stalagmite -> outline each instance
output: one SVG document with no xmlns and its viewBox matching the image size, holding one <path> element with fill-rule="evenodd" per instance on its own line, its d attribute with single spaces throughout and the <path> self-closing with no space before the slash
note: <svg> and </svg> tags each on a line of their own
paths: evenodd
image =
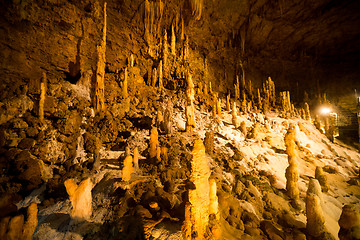
<svg viewBox="0 0 360 240">
<path fill-rule="evenodd" d="M 231 111 L 230 102 L 230 93 L 228 93 L 226 99 L 226 111 L 229 112 Z"/>
<path fill-rule="evenodd" d="M 160 89 L 164 88 L 163 87 L 163 66 L 162 61 L 161 59 L 159 65 L 158 69 L 159 67 L 159 72 L 158 77 L 159 75 L 158 84 Z"/>
<path fill-rule="evenodd" d="M 40 83 L 40 91 L 39 108 L 39 120 L 42 121 L 44 120 L 44 106 L 47 88 L 47 79 L 46 74 L 47 73 L 43 72 L 43 76 Z"/>
<path fill-rule="evenodd" d="M 70 199 L 72 207 L 71 217 L 76 220 L 89 220 L 91 216 L 92 212 L 92 198 L 91 191 L 93 187 L 93 185 L 90 179 L 91 178 L 88 178 L 82 181 L 81 181 L 79 185 L 76 184 L 74 179 L 69 179 L 64 182 L 65 187 Z"/>
<path fill-rule="evenodd" d="M 149 157 L 151 158 L 155 158 L 157 154 L 157 149 L 159 145 L 158 138 L 158 134 L 157 127 L 156 129 L 155 127 L 151 129 L 150 137 L 149 150 Z"/>
<path fill-rule="evenodd" d="M 127 155 L 124 161 L 124 165 L 122 171 L 122 180 L 125 181 L 130 181 L 131 179 L 131 175 L 135 170 L 133 166 L 133 159 L 131 155 Z"/>
<path fill-rule="evenodd" d="M 231 115 L 232 113 L 232 122 L 236 129 L 237 128 L 239 127 L 239 122 L 237 116 L 236 102 L 234 102 L 233 105 Z"/>
<path fill-rule="evenodd" d="M 320 202 L 322 199 L 322 192 L 320 184 L 318 180 L 313 178 L 312 177 L 309 181 L 308 190 L 307 189 L 307 194 L 311 194 L 310 193 L 314 194 L 320 198 Z"/>
<path fill-rule="evenodd" d="M 317 165 L 315 172 L 315 177 L 319 182 L 321 186 L 323 192 L 328 192 L 329 188 L 328 182 L 327 181 L 327 177 L 324 173 L 322 168 L 318 166 Z"/>
<path fill-rule="evenodd" d="M 96 113 L 102 112 L 105 108 L 104 87 L 105 65 L 106 42 L 106 31 L 107 23 L 106 18 L 107 16 L 106 11 L 106 7 L 107 3 L 105 1 L 104 6 L 104 22 L 102 39 L 100 45 L 97 46 L 97 57 L 96 78 L 94 89 L 95 93 L 94 94 L 94 98 L 93 105 Z"/>
<path fill-rule="evenodd" d="M 288 196 L 292 199 L 295 200 L 299 198 L 299 192 L 298 183 L 299 175 L 297 167 L 297 163 L 295 149 L 295 129 L 294 125 L 290 125 L 288 131 L 285 136 L 284 141 L 285 141 L 286 151 L 288 155 L 288 159 L 289 165 L 285 172 L 286 182 L 286 188 Z"/>
<path fill-rule="evenodd" d="M 212 214 L 214 214 L 215 215 L 217 220 L 219 220 L 219 213 L 218 202 L 217 191 L 217 187 L 215 179 L 212 178 L 210 179 L 209 180 L 210 189 L 209 194 L 209 202 L 210 200 L 209 207 L 209 215 Z"/>
<path fill-rule="evenodd" d="M 22 215 L 17 215 L 19 216 L 12 217 L 9 222 L 8 225 L 7 239 L 10 240 L 18 240 L 22 239 L 22 230 L 24 222 L 24 216 Z"/>
<path fill-rule="evenodd" d="M 257 92 L 257 102 L 259 110 L 262 110 L 263 108 L 262 102 L 262 98 L 260 93 L 260 89 L 258 87 Z"/>
<path fill-rule="evenodd" d="M 242 121 L 240 124 L 240 130 L 244 135 L 246 138 L 247 134 L 247 130 L 245 121 Z"/>
<path fill-rule="evenodd" d="M 175 56 L 176 54 L 176 38 L 175 34 L 174 25 L 172 25 L 172 29 L 171 40 L 171 54 Z"/>
<path fill-rule="evenodd" d="M 305 107 L 304 112 L 305 110 L 305 120 L 310 121 L 311 123 L 311 118 L 309 106 L 307 102 L 305 102 L 305 106 L 303 107 Z"/>
<path fill-rule="evenodd" d="M 306 228 L 308 234 L 314 237 L 318 237 L 323 233 L 325 228 L 324 226 L 325 220 L 323 214 L 323 213 L 320 202 L 320 198 L 316 195 L 312 193 L 307 193 L 306 198 L 306 215 L 307 219 Z"/>
<path fill-rule="evenodd" d="M 134 166 L 134 170 L 137 171 L 139 170 L 139 154 L 138 147 L 135 147 L 133 151 L 133 158 Z"/>
<path fill-rule="evenodd" d="M 338 222 L 340 229 L 338 235 L 339 239 L 342 240 L 353 240 L 360 239 L 360 215 L 357 209 L 353 206 L 349 205 L 345 205 L 342 210 L 342 212 L 340 218 Z"/>
<path fill-rule="evenodd" d="M 217 101 L 216 99 L 216 103 L 217 115 L 220 117 L 222 117 L 221 101 L 221 99 L 217 97 L 216 96 Z"/>
<path fill-rule="evenodd" d="M 195 140 L 193 151 L 192 150 L 191 171 L 190 180 L 195 185 L 195 189 L 189 189 L 189 201 L 191 205 L 188 213 L 187 214 L 190 219 L 191 224 L 186 225 L 192 229 L 190 230 L 186 230 L 186 232 L 194 233 L 195 239 L 205 239 L 206 229 L 208 225 L 209 219 L 210 195 L 210 191 L 209 178 L 211 173 L 205 153 L 205 148 L 201 140 Z M 185 222 L 189 221 L 186 218 Z"/>
<path fill-rule="evenodd" d="M 245 92 L 242 92 L 241 95 L 242 95 L 241 106 L 241 111 L 245 113 L 246 113 L 248 108 L 247 107 L 247 102 Z"/>
<path fill-rule="evenodd" d="M 124 80 L 122 84 L 122 93 L 124 98 L 127 98 L 128 96 L 128 70 L 129 69 L 125 68 L 124 73 Z"/>
<path fill-rule="evenodd" d="M 129 63 L 130 67 L 134 67 L 134 55 L 132 54 L 130 55 L 130 59 Z"/>
<path fill-rule="evenodd" d="M 24 222 L 23 231 L 23 235 L 21 239 L 25 240 L 29 240 L 33 239 L 33 235 L 35 231 L 38 224 L 38 216 L 37 218 L 38 209 L 37 204 L 33 202 L 33 203 L 30 204 L 27 210 L 27 218 L 25 224 Z"/>
</svg>

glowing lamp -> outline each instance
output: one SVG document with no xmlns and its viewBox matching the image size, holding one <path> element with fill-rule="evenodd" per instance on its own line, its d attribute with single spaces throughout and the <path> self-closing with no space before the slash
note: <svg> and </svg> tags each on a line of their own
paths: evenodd
<svg viewBox="0 0 360 240">
<path fill-rule="evenodd" d="M 331 109 L 327 107 L 322 107 L 324 108 L 321 108 L 320 112 L 322 113 L 320 114 L 326 115 L 330 113 L 331 111 Z"/>
</svg>

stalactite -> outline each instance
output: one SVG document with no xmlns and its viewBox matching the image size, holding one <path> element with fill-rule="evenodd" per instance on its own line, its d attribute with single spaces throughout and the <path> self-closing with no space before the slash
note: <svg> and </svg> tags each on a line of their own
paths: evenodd
<svg viewBox="0 0 360 240">
<path fill-rule="evenodd" d="M 187 35 L 184 42 L 183 56 L 184 60 L 187 60 L 188 59 L 189 51 L 189 39 Z"/>
<path fill-rule="evenodd" d="M 184 20 L 185 19 L 181 18 L 181 33 L 180 37 L 181 41 L 184 41 L 185 39 L 185 33 L 184 24 Z"/>
<path fill-rule="evenodd" d="M 104 89 L 105 64 L 106 42 L 107 17 L 106 8 L 107 4 L 105 1 L 104 6 L 104 22 L 102 39 L 100 45 L 97 46 L 97 58 L 96 75 L 96 79 L 94 89 L 95 90 L 94 99 L 93 105 L 96 113 L 102 112 L 105 108 Z"/>
<path fill-rule="evenodd" d="M 43 72 L 43 76 L 40 83 L 40 91 L 39 108 L 39 120 L 42 121 L 44 120 L 44 106 L 47 88 L 47 79 L 46 74 L 47 73 Z"/>
<path fill-rule="evenodd" d="M 132 53 L 130 56 L 129 63 L 129 67 L 134 67 L 134 56 Z"/>
<path fill-rule="evenodd" d="M 192 15 L 194 16 L 195 20 L 200 20 L 202 13 L 203 4 L 203 0 L 190 0 L 191 7 L 192 11 Z"/>
<path fill-rule="evenodd" d="M 172 28 L 171 41 L 171 51 L 172 55 L 174 55 L 175 57 L 176 53 L 176 37 L 174 27 L 174 25 L 172 25 L 172 26 L 171 30 Z"/>
<path fill-rule="evenodd" d="M 74 179 L 69 179 L 64 182 L 65 187 L 70 199 L 72 207 L 71 217 L 76 220 L 89 220 L 91 216 L 92 212 L 92 197 L 91 192 L 93 185 L 90 179 L 91 178 L 88 178 L 82 181 L 81 181 L 79 185 L 76 184 Z"/>
<path fill-rule="evenodd" d="M 152 81 L 151 85 L 154 87 L 155 87 L 158 80 L 157 77 L 157 70 L 155 67 L 152 72 Z"/>
<path fill-rule="evenodd" d="M 133 159 L 131 155 L 128 155 L 124 160 L 124 162 L 122 172 L 122 180 L 125 181 L 130 181 L 131 179 L 131 175 L 135 170 L 133 166 Z"/>
<path fill-rule="evenodd" d="M 145 40 L 149 45 L 150 41 L 150 24 L 151 26 L 150 17 L 151 9 L 150 2 L 147 0 L 145 0 L 144 5 L 144 32 L 144 38 Z"/>
<path fill-rule="evenodd" d="M 151 129 L 150 137 L 149 150 L 149 157 L 151 158 L 155 158 L 157 153 L 157 149 L 159 145 L 158 138 L 158 132 L 156 128 L 155 127 Z"/>
<path fill-rule="evenodd" d="M 162 54 L 163 60 L 164 75 L 165 77 L 169 76 L 167 75 L 168 71 L 167 72 L 168 66 L 168 48 L 167 31 L 165 30 L 164 29 L 163 44 Z"/>
<path fill-rule="evenodd" d="M 159 81 L 159 88 L 162 89 L 163 87 L 163 67 L 162 60 L 160 60 L 159 67 L 159 75 L 158 73 L 159 78 L 158 83 Z"/>
</svg>

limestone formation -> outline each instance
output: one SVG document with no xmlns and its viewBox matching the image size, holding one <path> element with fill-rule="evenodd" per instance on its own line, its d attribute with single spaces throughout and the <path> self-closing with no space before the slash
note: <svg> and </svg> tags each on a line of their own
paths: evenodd
<svg viewBox="0 0 360 240">
<path fill-rule="evenodd" d="M 38 224 L 37 212 L 38 212 L 37 204 L 33 202 L 29 206 L 27 210 L 27 218 L 24 223 L 24 218 L 23 214 L 12 217 L 12 218 L 8 217 L 2 218 L 0 224 L 0 239 L 9 240 L 31 240 Z"/>
<path fill-rule="evenodd" d="M 186 132 L 192 132 L 194 130 L 195 126 L 195 109 L 194 104 L 189 104 L 191 105 L 187 105 L 185 110 L 186 118 Z"/>
<path fill-rule="evenodd" d="M 46 74 L 47 73 L 43 72 L 43 76 L 40 83 L 40 90 L 39 107 L 39 120 L 42 121 L 44 120 L 44 106 L 47 88 L 47 79 Z"/>
<path fill-rule="evenodd" d="M 149 150 L 149 157 L 151 158 L 155 158 L 157 155 L 157 149 L 159 146 L 158 138 L 158 134 L 157 127 L 156 129 L 155 127 L 151 129 L 150 137 Z"/>
<path fill-rule="evenodd" d="M 184 223 L 184 231 L 186 235 L 192 237 L 190 239 L 205 239 L 206 234 L 206 230 L 209 222 L 210 192 L 209 178 L 210 176 L 210 169 L 205 153 L 205 148 L 201 140 L 195 140 L 194 147 L 192 152 L 191 169 L 190 181 L 195 185 L 195 189 L 189 189 L 189 201 L 190 205 L 186 208 L 185 213 L 186 217 Z M 214 197 L 214 192 L 212 192 L 212 196 Z M 192 236 L 197 236 L 193 238 Z M 214 206 L 214 202 L 212 206 Z"/>
<path fill-rule="evenodd" d="M 124 161 L 122 172 L 122 180 L 125 181 L 130 181 L 131 179 L 131 175 L 135 170 L 133 164 L 133 159 L 131 155 L 127 155 Z"/>
<path fill-rule="evenodd" d="M 211 154 L 213 154 L 214 150 L 214 132 L 208 131 L 210 132 L 206 132 L 205 135 L 204 143 L 205 145 L 206 153 Z"/>
<path fill-rule="evenodd" d="M 139 170 L 139 161 L 138 163 L 139 159 L 139 154 L 138 147 L 135 147 L 133 151 L 133 156 L 134 166 L 134 170 L 137 171 Z"/>
<path fill-rule="evenodd" d="M 38 220 L 37 216 L 38 210 L 37 204 L 33 202 L 33 203 L 30 204 L 27 210 L 27 218 L 25 223 L 24 224 L 23 230 L 22 239 L 27 240 L 31 240 L 33 237 L 33 235 L 38 224 Z"/>
<path fill-rule="evenodd" d="M 226 111 L 229 112 L 231 111 L 230 102 L 230 93 L 228 93 L 226 97 Z"/>
<path fill-rule="evenodd" d="M 305 120 L 310 121 L 311 123 L 311 118 L 309 106 L 307 102 L 305 102 L 305 107 L 304 105 L 305 110 L 304 108 L 305 114 Z"/>
<path fill-rule="evenodd" d="M 222 116 L 221 101 L 221 100 L 222 99 L 218 98 L 217 97 L 216 104 L 217 115 L 220 117 Z"/>
<path fill-rule="evenodd" d="M 163 87 L 163 67 L 162 60 L 160 60 L 159 67 L 158 66 L 159 71 L 158 76 L 159 76 L 158 83 L 160 89 L 164 88 Z"/>
<path fill-rule="evenodd" d="M 128 70 L 129 69 L 125 68 L 124 73 L 124 80 L 122 84 L 122 92 L 123 98 L 127 98 L 128 96 Z"/>
<path fill-rule="evenodd" d="M 174 25 L 172 25 L 171 31 L 172 29 L 171 36 L 171 54 L 175 56 L 176 54 L 176 38 L 175 34 Z"/>
<path fill-rule="evenodd" d="M 217 191 L 217 187 L 215 179 L 211 178 L 209 180 L 210 189 L 209 196 L 209 202 L 210 200 L 209 207 L 209 215 L 213 213 L 218 221 L 220 217 L 219 214 L 218 202 Z"/>
<path fill-rule="evenodd" d="M 240 77 L 236 76 L 236 83 L 234 84 L 235 92 L 235 101 L 239 100 L 240 96 L 240 87 L 239 78 Z"/>
<path fill-rule="evenodd" d="M 321 201 L 322 199 L 322 193 L 320 184 L 318 180 L 313 178 L 312 177 L 309 181 L 309 185 L 308 187 L 307 194 L 314 194 L 320 198 Z"/>
<path fill-rule="evenodd" d="M 323 233 L 325 229 L 324 225 L 325 221 L 323 214 L 323 213 L 320 202 L 320 198 L 316 195 L 312 193 L 308 193 L 306 197 L 306 214 L 307 220 L 306 229 L 308 234 L 314 237 L 318 237 Z"/>
<path fill-rule="evenodd" d="M 260 93 L 260 89 L 258 87 L 257 92 L 257 101 L 258 109 L 261 110 L 263 109 L 262 98 Z"/>
<path fill-rule="evenodd" d="M 329 186 L 327 180 L 327 176 L 325 175 L 323 170 L 322 167 L 317 166 L 315 172 L 315 177 L 319 182 L 321 186 L 322 191 L 324 192 L 328 192 L 329 188 Z"/>
<path fill-rule="evenodd" d="M 152 79 L 151 86 L 155 87 L 158 80 L 157 74 L 157 70 L 155 67 L 152 71 Z"/>
<path fill-rule="evenodd" d="M 289 165 L 287 169 L 286 168 L 285 176 L 287 180 L 286 184 L 286 188 L 288 196 L 292 199 L 295 200 L 299 198 L 299 192 L 298 183 L 299 175 L 297 167 L 297 163 L 295 149 L 295 128 L 293 124 L 291 124 L 286 134 L 284 139 L 286 148 L 286 152 L 288 155 L 288 159 Z"/>
<path fill-rule="evenodd" d="M 193 17 L 194 15 L 195 20 L 200 20 L 202 13 L 203 4 L 203 0 L 192 0 L 190 1 L 192 13 Z"/>
<path fill-rule="evenodd" d="M 240 124 L 240 130 L 244 135 L 246 138 L 247 134 L 247 130 L 245 121 L 242 121 Z"/>
<path fill-rule="evenodd" d="M 71 216 L 74 219 L 79 221 L 84 220 L 89 220 L 91 216 L 92 212 L 92 198 L 91 191 L 93 187 L 93 185 L 90 179 L 91 178 L 88 178 L 82 181 L 81 181 L 79 185 L 76 184 L 74 179 L 69 179 L 64 182 L 65 187 L 67 192 L 69 196 L 72 207 Z"/>
<path fill-rule="evenodd" d="M 239 123 L 239 119 L 238 121 L 237 114 L 236 104 L 234 101 L 232 108 L 232 113 L 231 111 L 232 117 L 232 122 L 236 129 L 237 128 L 238 128 L 240 124 Z"/>
<path fill-rule="evenodd" d="M 342 212 L 339 221 L 338 221 L 340 228 L 338 235 L 339 239 L 342 240 L 347 240 L 360 239 L 360 215 L 357 209 L 353 206 L 349 205 L 345 205 L 342 210 Z"/>
<path fill-rule="evenodd" d="M 104 87 L 105 65 L 106 40 L 107 16 L 106 11 L 106 7 L 107 3 L 105 1 L 104 6 L 104 22 L 102 39 L 100 45 L 97 46 L 97 58 L 96 75 L 96 79 L 94 89 L 94 99 L 93 104 L 94 108 L 97 113 L 102 112 L 105 108 Z"/>
</svg>

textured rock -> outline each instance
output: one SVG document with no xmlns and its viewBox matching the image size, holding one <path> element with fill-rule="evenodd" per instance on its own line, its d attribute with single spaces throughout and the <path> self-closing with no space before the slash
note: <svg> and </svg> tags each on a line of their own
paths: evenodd
<svg viewBox="0 0 360 240">
<path fill-rule="evenodd" d="M 91 192 L 93 185 L 90 179 L 91 178 L 88 178 L 82 181 L 81 181 L 79 185 L 76 184 L 74 179 L 69 179 L 64 182 L 65 187 L 70 199 L 72 207 L 71 216 L 73 219 L 81 221 L 84 220 L 89 220 L 91 216 L 92 212 L 92 194 Z"/>
<path fill-rule="evenodd" d="M 130 181 L 131 179 L 131 175 L 135 170 L 133 166 L 133 159 L 131 155 L 127 155 L 124 161 L 124 166 L 122 170 L 122 180 L 125 181 Z"/>
<path fill-rule="evenodd" d="M 345 240 L 360 239 L 360 215 L 357 209 L 353 206 L 349 205 L 345 205 L 342 210 L 342 212 L 338 224 L 339 222 L 340 229 L 338 235 L 339 239 L 341 240 Z"/>
<path fill-rule="evenodd" d="M 324 192 L 328 192 L 329 188 L 328 182 L 327 181 L 327 177 L 324 173 L 323 169 L 321 167 L 317 166 L 315 170 L 315 177 L 319 182 L 321 186 L 322 191 Z"/>
<path fill-rule="evenodd" d="M 149 157 L 151 158 L 155 158 L 157 155 L 157 149 L 159 145 L 158 138 L 158 132 L 156 128 L 152 128 L 151 131 L 150 135 L 149 152 Z"/>
<path fill-rule="evenodd" d="M 314 237 L 319 237 L 324 232 L 325 228 L 324 224 L 325 222 L 322 209 L 320 203 L 320 198 L 316 195 L 312 193 L 308 193 L 306 197 L 306 214 L 307 220 L 306 229 L 308 234 Z"/>
</svg>

